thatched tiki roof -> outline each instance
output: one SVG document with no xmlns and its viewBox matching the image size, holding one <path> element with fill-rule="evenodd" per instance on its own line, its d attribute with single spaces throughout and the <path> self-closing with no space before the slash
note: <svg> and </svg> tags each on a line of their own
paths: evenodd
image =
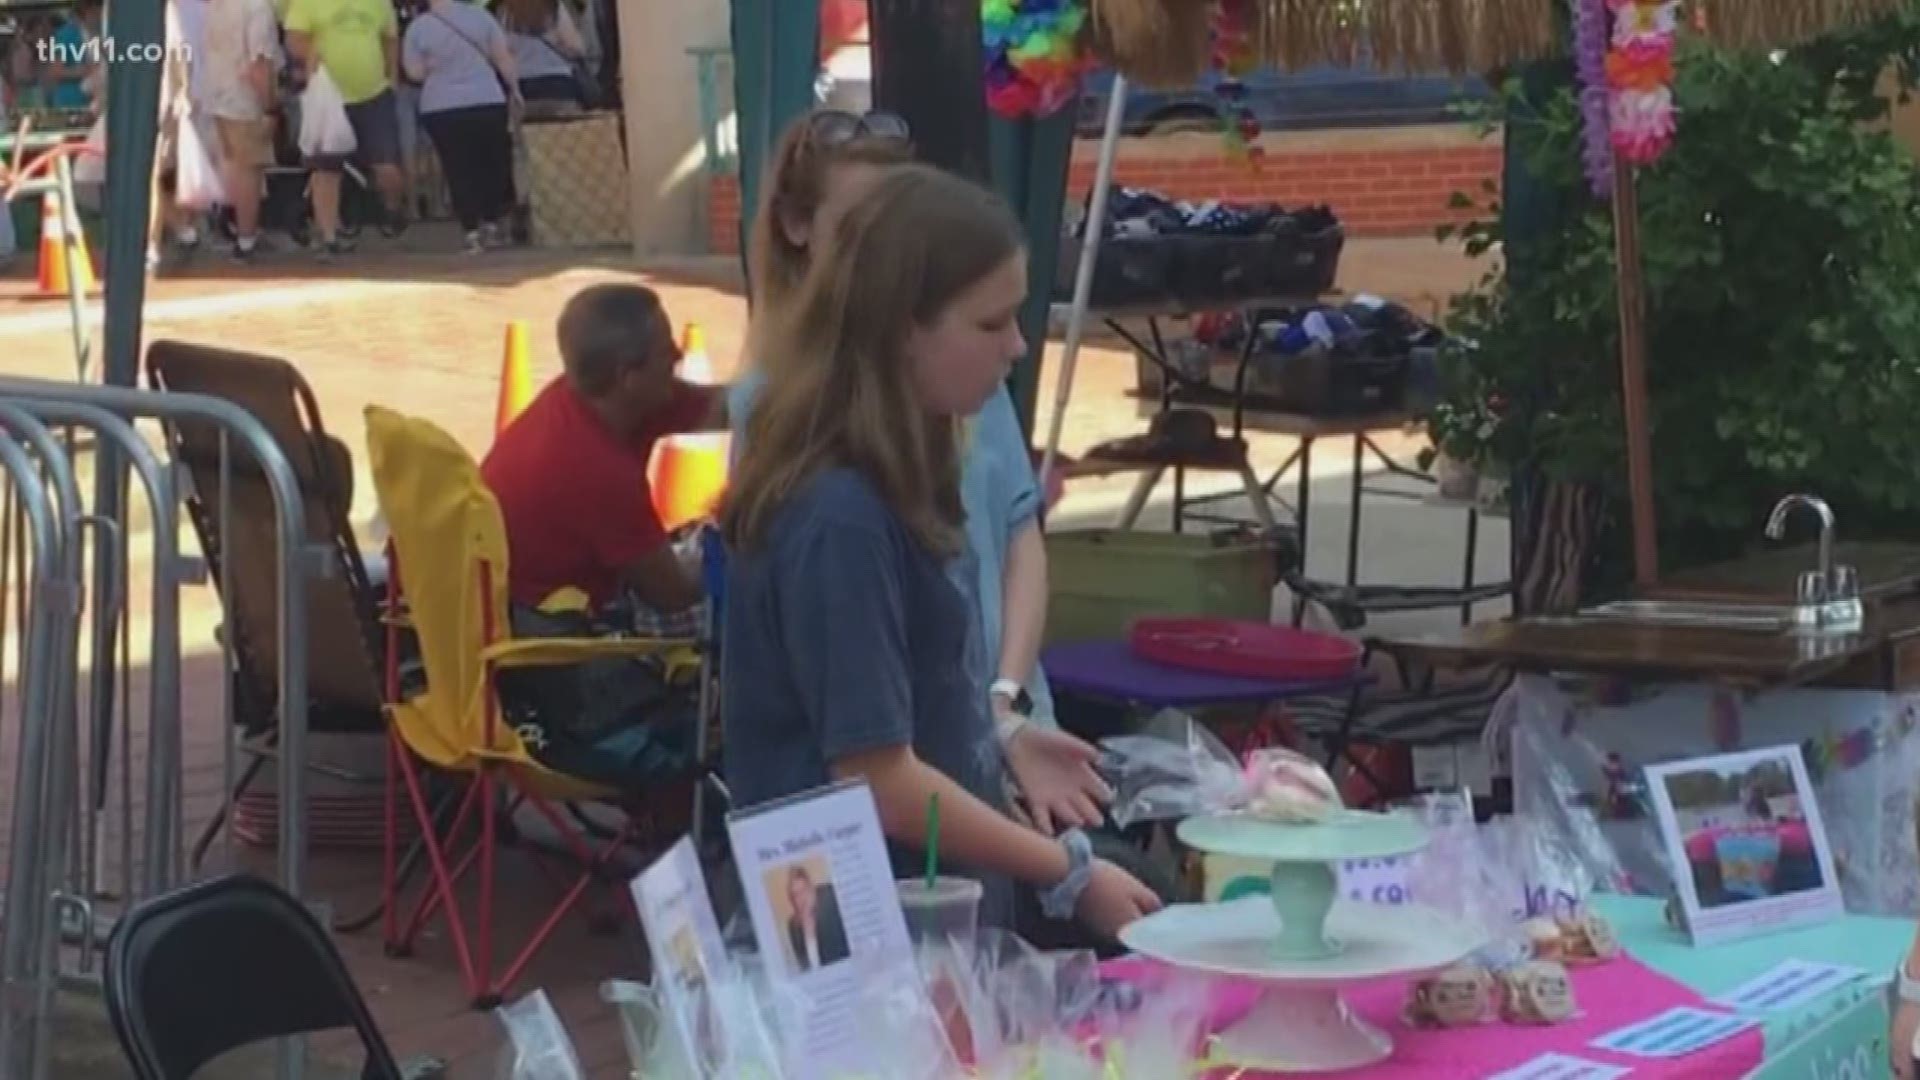
<svg viewBox="0 0 1920 1080">
<path fill-rule="evenodd" d="M 1255 23 L 1254 43 L 1265 63 L 1287 70 L 1321 64 L 1351 64 L 1363 55 L 1382 68 L 1415 71 L 1477 72 L 1561 52 L 1564 0 L 1250 0 Z M 1209 68 L 1212 0 L 1090 0 L 1096 47 L 1118 70 L 1146 85 L 1190 85 Z M 1894 9 L 1907 0 L 1693 0 L 1688 10 L 1714 39 L 1740 47 L 1767 48 L 1788 44 L 1836 27 Z"/>
</svg>

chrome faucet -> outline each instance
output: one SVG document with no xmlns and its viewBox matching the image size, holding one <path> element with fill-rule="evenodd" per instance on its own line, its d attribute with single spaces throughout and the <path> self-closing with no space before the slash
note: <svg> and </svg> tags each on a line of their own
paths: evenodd
<svg viewBox="0 0 1920 1080">
<path fill-rule="evenodd" d="M 1835 517 L 1829 505 L 1818 496 L 1797 493 L 1787 495 L 1778 501 L 1772 510 L 1765 527 L 1765 534 L 1768 539 L 1778 541 L 1784 538 L 1787 521 L 1794 509 L 1807 509 L 1820 519 L 1820 531 L 1818 543 L 1817 567 L 1823 581 L 1831 585 L 1833 581 L 1833 551 L 1835 532 Z"/>
<path fill-rule="evenodd" d="M 1796 493 L 1781 498 L 1772 509 L 1765 527 L 1766 538 L 1777 541 L 1784 538 L 1787 521 L 1796 509 L 1809 511 L 1820 520 L 1816 569 L 1799 575 L 1796 593 L 1796 622 L 1805 628 L 1837 632 L 1858 630 L 1863 622 L 1863 609 L 1859 598 L 1857 573 L 1853 567 L 1834 565 L 1836 518 L 1827 502 L 1815 495 Z"/>
</svg>

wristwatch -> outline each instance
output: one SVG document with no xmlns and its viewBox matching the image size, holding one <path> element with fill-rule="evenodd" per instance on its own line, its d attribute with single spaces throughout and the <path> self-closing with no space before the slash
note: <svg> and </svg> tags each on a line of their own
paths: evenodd
<svg viewBox="0 0 1920 1080">
<path fill-rule="evenodd" d="M 1073 917 L 1079 900 L 1090 881 L 1093 862 L 1091 842 L 1081 829 L 1074 829 L 1060 835 L 1059 842 L 1069 857 L 1069 868 L 1064 878 L 1057 884 L 1041 892 L 1039 897 L 1043 915 L 1052 920 L 1067 920 Z"/>
<path fill-rule="evenodd" d="M 1007 714 L 1003 717 L 996 711 L 996 731 L 1000 742 L 1004 747 L 1023 728 L 1032 715 L 1033 703 L 1031 696 L 1021 682 L 1003 677 L 991 684 L 989 690 L 991 697 L 1003 700 L 1007 705 Z"/>
</svg>

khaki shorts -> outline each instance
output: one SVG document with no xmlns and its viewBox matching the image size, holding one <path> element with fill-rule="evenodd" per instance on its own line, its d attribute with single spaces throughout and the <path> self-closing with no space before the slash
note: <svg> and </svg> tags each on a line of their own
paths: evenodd
<svg viewBox="0 0 1920 1080">
<path fill-rule="evenodd" d="M 262 168 L 273 164 L 273 156 L 271 119 L 243 120 L 215 117 L 219 142 L 219 155 L 222 160 L 247 167 Z"/>
</svg>

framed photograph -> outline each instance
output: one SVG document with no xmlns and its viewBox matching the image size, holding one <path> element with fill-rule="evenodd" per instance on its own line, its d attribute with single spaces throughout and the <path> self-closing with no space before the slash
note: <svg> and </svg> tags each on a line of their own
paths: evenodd
<svg viewBox="0 0 1920 1080">
<path fill-rule="evenodd" d="M 1793 745 L 1690 759 L 1646 767 L 1646 776 L 1664 846 L 1672 866 L 1687 929 L 1698 946 L 1836 919 L 1845 911 L 1818 803 L 1799 746 Z"/>
</svg>

